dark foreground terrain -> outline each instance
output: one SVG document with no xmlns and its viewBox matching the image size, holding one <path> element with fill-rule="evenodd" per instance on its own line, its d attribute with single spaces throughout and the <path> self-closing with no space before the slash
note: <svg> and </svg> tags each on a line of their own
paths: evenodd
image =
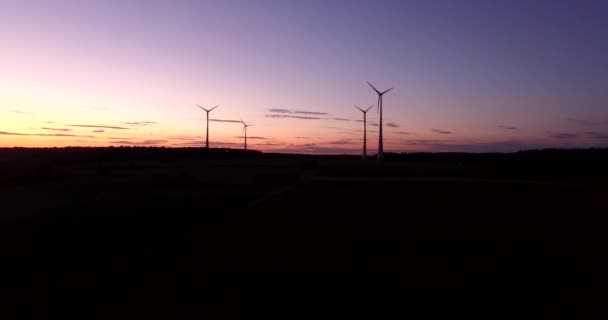
<svg viewBox="0 0 608 320">
<path fill-rule="evenodd" d="M 84 318 L 175 318 L 209 316 L 318 316 L 449 315 L 560 315 L 570 311 L 577 315 L 603 311 L 606 299 L 606 250 L 608 154 L 607 150 L 541 151 L 502 155 L 440 154 L 389 155 L 384 163 L 363 162 L 354 157 L 317 157 L 184 149 L 113 148 L 109 149 L 0 149 L 1 233 L 0 313 L 3 319 L 58 316 Z"/>
</svg>

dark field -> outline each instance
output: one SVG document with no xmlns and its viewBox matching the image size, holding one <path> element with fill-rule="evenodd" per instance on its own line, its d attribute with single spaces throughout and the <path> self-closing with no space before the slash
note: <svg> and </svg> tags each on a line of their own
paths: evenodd
<svg viewBox="0 0 608 320">
<path fill-rule="evenodd" d="M 27 317 L 70 316 L 81 318 L 180 318 L 184 317 L 273 315 L 288 318 L 301 315 L 320 316 L 445 314 L 452 315 L 548 314 L 601 312 L 606 300 L 606 251 L 608 150 L 553 150 L 507 154 L 422 154 L 388 155 L 385 163 L 363 162 L 352 156 L 317 157 L 216 150 L 131 148 L 75 149 L 0 149 L 1 257 L 0 315 Z"/>
</svg>

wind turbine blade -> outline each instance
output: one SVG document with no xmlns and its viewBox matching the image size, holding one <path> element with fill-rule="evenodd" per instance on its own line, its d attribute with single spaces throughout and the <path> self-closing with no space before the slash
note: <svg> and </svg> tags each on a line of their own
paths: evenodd
<svg viewBox="0 0 608 320">
<path fill-rule="evenodd" d="M 369 106 L 364 112 L 365 112 L 365 113 L 371 109 L 374 105 Z"/>
<path fill-rule="evenodd" d="M 208 111 L 210 112 L 220 106 L 218 105 L 215 106 Z"/>
<path fill-rule="evenodd" d="M 391 88 L 381 93 L 380 94 L 382 95 L 394 89 L 395 88 Z"/>
<path fill-rule="evenodd" d="M 246 130 L 246 126 L 244 126 L 242 132 L 243 135 Z"/>
<path fill-rule="evenodd" d="M 380 95 L 381 94 L 379 90 L 378 90 L 368 81 L 367 80 L 368 85 L 375 91 Z"/>
<path fill-rule="evenodd" d="M 203 107 L 198 104 L 196 104 L 198 107 L 204 110 L 205 110 Z"/>
<path fill-rule="evenodd" d="M 362 112 L 366 112 L 364 110 L 355 105 L 353 106 Z"/>
</svg>

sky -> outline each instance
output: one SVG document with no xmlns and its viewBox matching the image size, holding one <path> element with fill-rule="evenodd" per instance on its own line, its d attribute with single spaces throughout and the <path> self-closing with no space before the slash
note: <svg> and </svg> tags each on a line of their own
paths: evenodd
<svg viewBox="0 0 608 320">
<path fill-rule="evenodd" d="M 242 119 L 253 126 L 248 128 L 248 147 L 268 152 L 329 153 L 361 153 L 363 134 L 363 114 L 352 106 L 367 107 L 377 103 L 377 97 L 366 81 L 383 90 L 395 88 L 384 96 L 384 152 L 408 152 L 419 151 L 508 152 L 526 149 L 608 147 L 608 1 L 484 1 L 462 0 L 391 1 L 323 0 L 120 1 L 0 0 L 0 147 L 120 146 L 125 145 L 180 147 L 201 147 L 205 137 L 205 113 L 196 104 L 209 108 L 219 105 L 210 115 L 210 147 L 242 148 Z M 374 154 L 378 143 L 378 113 L 374 107 L 368 113 L 368 152 Z"/>
</svg>

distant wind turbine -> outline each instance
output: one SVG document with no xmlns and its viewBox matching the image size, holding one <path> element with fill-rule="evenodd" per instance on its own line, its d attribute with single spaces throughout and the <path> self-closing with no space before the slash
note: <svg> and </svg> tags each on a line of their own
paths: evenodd
<svg viewBox="0 0 608 320">
<path fill-rule="evenodd" d="M 373 106 L 373 105 L 364 110 L 355 105 L 354 107 L 361 111 L 363 114 L 364 131 L 363 146 L 363 150 L 362 159 L 365 160 L 366 160 L 367 154 L 367 144 L 366 125 L 366 117 L 367 113 Z"/>
<path fill-rule="evenodd" d="M 241 118 L 241 121 L 243 125 L 243 129 L 242 134 L 244 133 L 244 150 L 247 150 L 247 127 L 253 126 L 250 124 L 246 124 Z"/>
<path fill-rule="evenodd" d="M 378 90 L 368 81 L 368 85 L 378 94 L 378 101 L 377 106 L 379 114 L 379 135 L 378 152 L 377 157 L 378 161 L 382 161 L 384 157 L 383 146 L 383 110 L 382 99 L 384 94 L 392 90 L 394 88 L 391 88 L 385 91 L 381 92 Z"/>
<path fill-rule="evenodd" d="M 203 108 L 203 107 L 197 104 L 198 107 L 205 111 L 206 111 L 206 135 L 205 148 L 208 149 L 209 149 L 209 113 L 213 110 L 219 106 L 217 105 L 210 109 Z"/>
</svg>

